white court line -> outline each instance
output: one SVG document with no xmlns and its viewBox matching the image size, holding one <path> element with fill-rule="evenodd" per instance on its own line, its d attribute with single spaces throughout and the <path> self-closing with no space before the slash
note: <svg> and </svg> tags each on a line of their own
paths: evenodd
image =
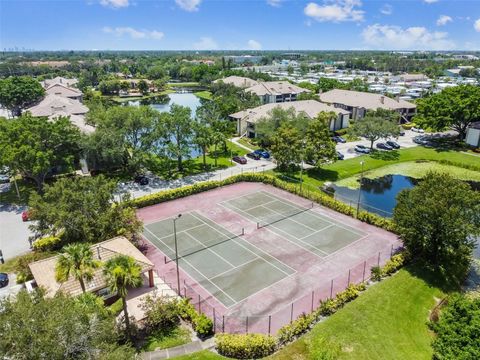
<svg viewBox="0 0 480 360">
<path fill-rule="evenodd" d="M 328 221 L 322 218 L 325 217 L 329 219 L 335 226 L 339 227 L 356 234 L 363 237 L 365 234 L 349 228 L 347 228 L 338 223 L 338 220 L 336 220 L 329 216 L 328 215 L 320 214 L 314 211 L 311 212 L 317 217 L 325 221 Z M 279 198 L 276 195 L 270 194 L 267 193 L 268 192 L 260 191 L 269 194 L 265 196 L 269 196 L 270 198 L 274 198 L 281 202 L 291 206 L 295 206 L 300 207 L 300 206 L 294 203 L 287 200 L 287 202 L 284 201 Z M 319 205 L 322 206 L 324 205 Z"/>
<path fill-rule="evenodd" d="M 306 238 L 316 234 L 325 230 L 328 228 L 335 226 L 334 224 L 330 224 L 321 229 L 316 231 L 313 233 L 309 235 L 303 237 L 298 240 L 302 240 Z"/>
<path fill-rule="evenodd" d="M 263 259 L 263 260 L 268 262 L 273 266 L 286 275 L 290 275 L 269 261 L 268 261 L 243 245 L 244 244 L 238 243 L 236 238 L 231 239 L 233 242 L 247 250 L 259 258 Z M 278 261 L 283 265 L 289 268 L 294 272 L 296 272 L 296 270 L 285 264 L 266 252 L 259 248 L 255 245 L 250 243 L 247 243 L 251 246 L 254 247 L 264 254 L 271 258 L 272 258 Z M 204 221 L 206 225 L 223 235 L 226 235 L 206 222 Z M 196 217 L 198 219 L 198 217 L 192 214 L 192 216 Z M 204 220 L 200 219 L 199 220 L 203 221 Z"/>
<path fill-rule="evenodd" d="M 304 244 L 314 248 L 321 252 L 326 254 L 327 256 L 327 253 L 313 246 L 302 241 L 294 235 L 291 234 L 279 228 L 272 224 L 269 225 L 262 228 L 264 228 L 268 231 L 278 236 L 282 236 L 277 233 L 269 229 L 269 227 L 273 227 L 279 231 L 289 236 L 293 237 Z M 259 220 L 257 217 L 247 213 L 231 204 L 228 205 L 234 208 L 235 208 L 238 213 L 242 216 L 250 221 L 252 221 L 253 220 L 247 216 L 254 217 L 254 221 Z M 287 237 L 283 236 L 284 239 L 298 247 L 299 247 L 315 256 L 319 257 L 319 255 L 310 250 L 311 249 L 306 248 L 297 242 L 293 241 Z M 242 215 L 240 214 L 245 213 L 249 216 Z"/>
<path fill-rule="evenodd" d="M 203 246 L 204 249 L 202 250 L 207 250 L 209 251 L 218 257 L 223 261 L 229 265 L 233 268 L 235 268 L 235 266 L 209 247 L 206 246 L 198 240 L 193 236 L 188 233 L 186 233 L 189 237 L 198 243 Z M 185 256 L 189 256 L 187 255 L 189 254 L 182 256 L 182 258 Z M 213 244 L 212 246 L 214 246 Z"/>
<path fill-rule="evenodd" d="M 216 288 L 234 302 L 234 305 L 238 304 L 237 303 L 237 301 L 230 296 L 215 284 L 208 279 L 210 278 L 207 277 L 194 266 L 187 260 L 185 258 L 181 258 L 188 264 L 203 277 Z M 173 249 L 162 241 L 152 232 L 148 229 L 145 229 L 149 232 L 156 238 L 166 246 L 172 251 L 173 251 Z M 215 296 L 208 291 L 212 296 L 216 298 Z"/>
<path fill-rule="evenodd" d="M 237 270 L 236 269 L 248 264 L 259 259 L 261 260 L 265 260 L 261 258 L 257 256 L 257 257 L 242 264 L 237 266 L 235 266 L 232 268 L 216 275 L 209 279 L 211 280 L 224 275 L 225 274 L 233 270 Z"/>
<path fill-rule="evenodd" d="M 280 221 L 286 220 L 290 220 L 314 232 L 317 231 L 316 229 L 312 228 L 309 226 L 293 219 L 292 217 L 298 215 L 303 214 L 301 213 L 306 212 L 311 209 L 304 209 L 304 211 L 302 211 L 291 216 L 286 217 L 285 219 L 281 219 Z M 285 214 L 283 214 L 275 210 L 265 207 L 266 210 L 273 211 L 273 212 L 283 216 L 285 216 Z M 279 202 L 278 200 L 275 201 Z"/>
<path fill-rule="evenodd" d="M 203 224 L 199 225 L 192 227 L 188 229 L 177 231 L 177 235 L 181 233 L 187 232 L 193 229 L 195 229 L 203 226 L 206 224 Z M 158 238 L 163 240 L 163 239 L 174 236 L 174 234 L 173 232 L 168 235 L 160 237 Z"/>
</svg>

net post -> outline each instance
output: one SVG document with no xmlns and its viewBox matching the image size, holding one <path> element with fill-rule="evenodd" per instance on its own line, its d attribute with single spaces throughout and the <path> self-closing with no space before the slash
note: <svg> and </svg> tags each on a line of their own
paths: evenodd
<svg viewBox="0 0 480 360">
<path fill-rule="evenodd" d="M 184 287 L 184 297 L 187 298 L 186 287 Z"/>
<path fill-rule="evenodd" d="M 164 258 L 164 263 L 167 264 L 167 260 L 165 255 Z"/>
<path fill-rule="evenodd" d="M 215 307 L 213 307 L 213 331 L 215 334 L 216 330 L 216 316 Z"/>
<path fill-rule="evenodd" d="M 394 247 L 392 243 L 391 248 L 390 259 L 393 255 Z"/>
<path fill-rule="evenodd" d="M 379 268 L 380 264 L 380 258 L 381 252 L 379 252 L 378 255 L 377 265 Z"/>
<path fill-rule="evenodd" d="M 268 326 L 268 335 L 272 334 L 271 333 L 271 315 L 269 315 Z"/>
<path fill-rule="evenodd" d="M 363 274 L 362 278 L 362 282 L 365 282 L 366 264 L 366 261 L 364 261 Z"/>
<path fill-rule="evenodd" d="M 331 300 L 333 297 L 333 287 L 334 281 L 332 278 L 331 282 L 330 297 Z"/>
<path fill-rule="evenodd" d="M 256 224 L 257 224 L 257 229 L 260 229 L 260 225 L 258 221 Z"/>
<path fill-rule="evenodd" d="M 312 291 L 311 307 L 311 312 L 313 312 L 314 308 L 314 291 Z"/>
<path fill-rule="evenodd" d="M 224 334 L 225 330 L 225 317 L 226 316 L 222 315 L 222 331 Z"/>
<path fill-rule="evenodd" d="M 248 334 L 248 322 L 249 318 L 250 317 L 246 316 L 246 334 Z"/>
<path fill-rule="evenodd" d="M 291 316 L 290 323 L 294 322 L 293 321 L 293 314 L 294 304 L 292 301 L 291 308 Z"/>
<path fill-rule="evenodd" d="M 242 229 L 242 237 L 245 233 L 245 230 L 243 226 Z"/>
<path fill-rule="evenodd" d="M 347 285 L 347 289 L 350 284 L 351 269 L 349 269 L 348 276 Z"/>
</svg>

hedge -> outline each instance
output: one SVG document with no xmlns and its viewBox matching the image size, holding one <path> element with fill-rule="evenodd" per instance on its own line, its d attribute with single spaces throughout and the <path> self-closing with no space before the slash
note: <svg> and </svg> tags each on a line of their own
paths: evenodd
<svg viewBox="0 0 480 360">
<path fill-rule="evenodd" d="M 269 174 L 257 173 L 245 173 L 240 175 L 236 175 L 220 181 L 211 181 L 203 182 L 175 189 L 164 191 L 130 200 L 130 204 L 135 207 L 140 208 L 149 206 L 185 197 L 224 186 L 240 182 L 261 182 L 303 197 L 336 211 L 352 217 L 356 215 L 356 210 L 352 207 L 327 195 L 319 191 L 300 191 L 299 187 L 294 184 L 287 182 Z M 375 214 L 370 213 L 362 210 L 358 215 L 358 219 L 369 224 L 377 226 L 389 231 L 396 232 L 392 221 Z"/>
<path fill-rule="evenodd" d="M 247 334 L 243 335 L 233 334 L 220 334 L 216 336 L 216 349 L 218 353 L 224 356 L 239 359 L 255 359 L 265 357 L 273 353 L 277 347 L 277 342 L 276 338 L 268 335 L 258 334 Z"/>
<path fill-rule="evenodd" d="M 33 242 L 32 245 L 33 250 L 38 251 L 52 251 L 61 248 L 61 245 L 62 241 L 60 237 L 54 236 L 48 236 L 39 239 Z"/>
<path fill-rule="evenodd" d="M 393 256 L 387 261 L 383 267 L 376 266 L 371 268 L 371 275 L 372 273 L 371 279 L 375 281 L 379 281 L 383 278 L 391 275 L 397 271 L 408 261 L 409 257 L 407 251 L 403 251 Z"/>
<path fill-rule="evenodd" d="M 193 328 L 197 333 L 201 337 L 205 337 L 213 334 L 213 321 L 204 314 L 199 314 L 188 298 L 182 298 L 178 303 L 178 309 L 179 315 L 182 319 L 191 323 Z"/>
</svg>

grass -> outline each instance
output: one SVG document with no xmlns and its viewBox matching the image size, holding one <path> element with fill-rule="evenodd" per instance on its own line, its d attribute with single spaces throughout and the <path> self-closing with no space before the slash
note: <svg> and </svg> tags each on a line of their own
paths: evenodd
<svg viewBox="0 0 480 360">
<path fill-rule="evenodd" d="M 127 97 L 113 96 L 104 96 L 118 103 L 121 103 L 131 101 L 143 100 L 159 96 L 167 95 L 171 93 L 174 93 L 175 91 L 170 89 L 166 89 L 166 90 L 159 92 L 154 93 L 150 93 L 146 95 L 140 96 L 131 96 Z"/>
<path fill-rule="evenodd" d="M 364 177 L 371 179 L 377 178 L 392 174 L 400 174 L 418 179 L 422 178 L 430 171 L 447 173 L 458 179 L 466 181 L 480 181 L 480 172 L 455 166 L 447 165 L 432 161 L 428 162 L 421 161 L 423 162 L 405 162 L 383 166 L 383 167 L 371 170 L 364 173 Z M 359 174 L 341 180 L 336 182 L 337 185 L 349 187 L 356 190 L 359 186 L 358 180 L 360 175 Z"/>
<path fill-rule="evenodd" d="M 212 93 L 210 91 L 206 91 L 207 90 L 203 91 L 199 91 L 194 93 L 194 95 L 202 99 L 208 100 L 212 100 Z"/>
<path fill-rule="evenodd" d="M 120 298 L 118 299 L 108 307 L 111 313 L 117 316 L 123 311 L 123 300 Z"/>
<path fill-rule="evenodd" d="M 149 336 L 146 340 L 146 342 L 143 348 L 144 351 L 153 351 L 157 349 L 163 349 L 170 348 L 182 345 L 191 342 L 190 331 L 182 326 L 179 326 L 167 332 L 160 331 Z"/>
<path fill-rule="evenodd" d="M 186 355 L 178 356 L 180 357 L 175 357 L 176 360 L 217 360 L 226 359 L 226 358 L 207 350 L 202 351 Z"/>
<path fill-rule="evenodd" d="M 459 151 L 428 148 L 418 146 L 410 148 L 387 152 L 377 151 L 369 155 L 364 155 L 354 158 L 341 161 L 326 165 L 319 169 L 317 168 L 310 169 L 304 172 L 304 183 L 313 187 L 317 188 L 321 186 L 326 182 L 334 182 L 359 174 L 362 170 L 361 162 L 364 161 L 364 170 L 367 171 L 398 163 L 422 160 L 437 161 L 449 161 L 467 166 L 479 167 L 478 158 Z M 287 174 L 299 181 L 299 171 Z M 280 176 L 285 175 L 277 171 L 275 173 Z"/>
<path fill-rule="evenodd" d="M 201 85 L 197 82 L 180 82 L 176 83 L 172 82 L 173 83 L 167 83 L 167 85 L 169 88 L 186 87 L 197 87 Z"/>
<path fill-rule="evenodd" d="M 243 137 L 239 139 L 238 142 L 243 145 L 248 147 L 253 150 L 259 149 L 261 148 L 257 145 L 251 142 L 249 139 Z"/>
</svg>

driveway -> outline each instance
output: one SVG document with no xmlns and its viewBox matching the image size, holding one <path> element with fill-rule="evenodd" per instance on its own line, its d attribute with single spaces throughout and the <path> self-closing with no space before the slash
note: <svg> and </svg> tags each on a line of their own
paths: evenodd
<svg viewBox="0 0 480 360">
<path fill-rule="evenodd" d="M 32 222 L 22 222 L 21 213 L 27 208 L 24 206 L 20 206 L 8 204 L 0 204 L 0 249 L 2 250 L 4 259 L 7 260 L 18 255 L 20 255 L 30 251 L 30 245 L 28 239 L 32 232 L 27 228 Z"/>
<path fill-rule="evenodd" d="M 3 288 L 0 288 L 0 300 L 5 297 L 16 294 L 24 287 L 23 284 L 16 284 L 16 275 L 14 274 L 9 274 L 9 285 Z"/>
</svg>

